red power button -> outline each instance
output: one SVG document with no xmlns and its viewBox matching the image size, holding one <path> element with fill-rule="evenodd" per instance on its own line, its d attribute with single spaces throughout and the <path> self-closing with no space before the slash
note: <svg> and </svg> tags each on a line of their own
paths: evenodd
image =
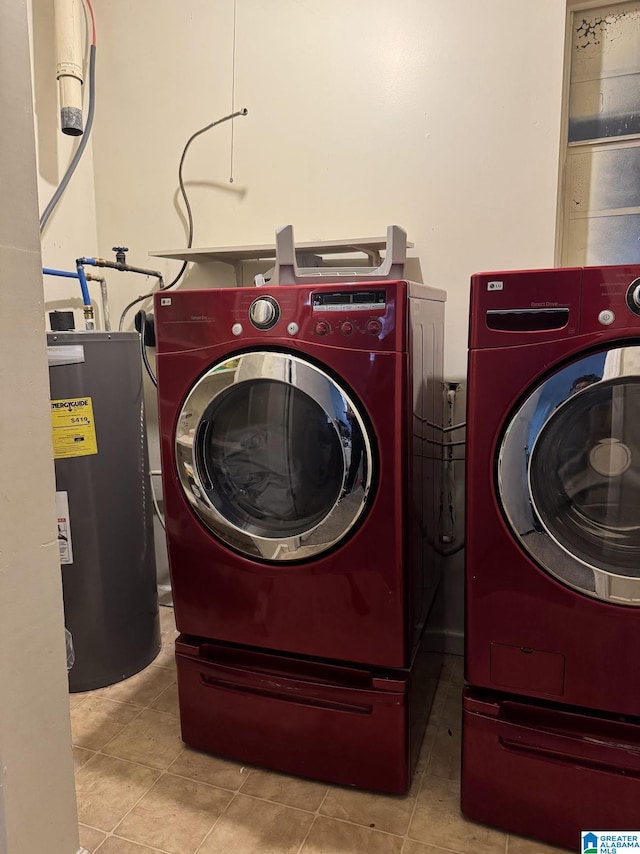
<svg viewBox="0 0 640 854">
<path fill-rule="evenodd" d="M 341 324 L 340 329 L 343 335 L 350 335 L 353 333 L 354 329 L 353 323 L 349 321 L 346 321 Z"/>
<path fill-rule="evenodd" d="M 379 335 L 382 329 L 382 325 L 380 321 L 376 319 L 370 319 L 366 325 L 366 329 L 368 333 L 375 336 Z"/>
<path fill-rule="evenodd" d="M 316 324 L 314 329 L 316 334 L 322 336 L 326 336 L 331 330 L 330 324 L 326 321 L 318 321 Z"/>
</svg>

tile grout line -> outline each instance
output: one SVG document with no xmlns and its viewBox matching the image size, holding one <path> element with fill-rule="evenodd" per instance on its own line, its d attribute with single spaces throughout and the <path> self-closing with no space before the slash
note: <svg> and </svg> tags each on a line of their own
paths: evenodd
<svg viewBox="0 0 640 854">
<path fill-rule="evenodd" d="M 102 692 L 113 686 L 107 686 L 101 689 L 95 689 L 95 691 L 88 692 L 81 702 L 77 703 L 74 708 L 78 708 L 86 703 L 93 695 L 93 699 L 105 700 L 114 703 L 127 707 L 132 707 L 139 710 L 139 714 L 126 723 L 120 731 L 102 746 L 106 747 L 122 730 L 136 719 L 143 710 L 152 708 L 151 704 L 157 701 L 174 683 L 171 683 L 163 688 L 158 695 L 154 697 L 145 705 L 126 700 L 116 699 L 97 692 Z M 139 673 L 129 678 L 134 678 L 154 666 L 153 663 Z M 157 669 L 167 670 L 170 668 L 163 668 L 158 666 Z M 161 711 L 163 710 L 151 709 L 154 711 Z M 74 744 L 74 746 L 81 747 L 83 746 Z M 173 713 L 162 712 L 166 714 L 171 714 Z M 117 685 L 123 683 L 113 683 Z M 93 748 L 84 748 L 88 750 Z M 72 711 L 70 706 L 70 712 Z"/>
<path fill-rule="evenodd" d="M 183 773 L 177 773 L 171 770 L 173 765 L 181 754 L 177 756 L 167 768 L 161 769 L 132 760 L 115 757 L 110 754 L 101 754 L 109 758 L 124 762 L 158 773 L 158 778 L 152 783 L 151 788 L 159 781 L 162 776 L 169 775 L 181 780 L 228 793 L 234 796 L 239 795 L 265 803 L 276 805 L 302 812 L 314 814 L 318 817 L 323 817 L 366 829 L 372 829 L 385 834 L 402 838 L 407 837 L 408 830 L 403 834 L 399 834 L 376 827 L 372 828 L 367 825 L 349 819 L 320 812 L 331 790 L 331 785 L 327 789 L 319 807 L 314 811 L 283 801 L 253 793 L 244 792 L 242 789 L 255 769 L 251 769 L 250 773 L 237 790 L 218 784 L 188 776 Z M 425 769 L 414 776 L 414 783 L 416 776 L 420 778 L 420 787 L 426 776 L 449 783 L 458 783 L 458 780 L 427 773 Z M 414 816 L 417 806 L 418 790 L 409 821 L 409 828 Z M 134 807 L 131 808 L 120 821 L 122 821 Z M 93 828 L 104 832 L 100 828 Z M 97 750 L 94 755 L 99 754 Z"/>
<path fill-rule="evenodd" d="M 170 766 L 166 769 L 162 770 L 141 764 L 132 762 L 131 764 L 159 773 L 159 775 L 145 792 L 138 799 L 122 816 L 118 821 L 115 828 L 111 831 L 106 831 L 100 828 L 93 827 L 85 822 L 80 822 L 93 829 L 106 834 L 105 840 L 101 842 L 99 848 L 103 845 L 107 838 L 113 836 L 124 839 L 138 845 L 145 845 L 148 843 L 143 843 L 120 834 L 116 834 L 117 828 L 138 805 L 141 801 L 164 776 L 170 775 L 188 782 L 197 784 L 228 793 L 232 796 L 229 802 L 221 814 L 214 822 L 212 826 L 196 849 L 198 851 L 231 803 L 235 798 L 239 791 L 221 787 L 202 781 L 170 773 Z M 162 849 L 153 848 L 163 854 L 172 854 Z M 130 760 L 122 760 L 120 761 L 130 762 Z"/>
<path fill-rule="evenodd" d="M 246 778 L 237 789 L 233 791 L 233 795 L 228 804 L 227 804 L 222 812 L 214 822 L 212 826 L 203 838 L 193 854 L 197 854 L 201 851 L 202 847 L 213 832 L 220 821 L 240 793 L 242 788 L 246 783 L 255 769 L 250 767 L 249 773 Z M 244 764 L 240 767 L 246 767 Z"/>
<path fill-rule="evenodd" d="M 325 802 L 329 795 L 330 789 L 328 786 L 323 797 L 315 812 L 314 818 L 310 825 L 308 830 L 303 839 L 298 850 L 297 854 L 301 854 L 303 848 L 312 830 L 315 825 L 318 818 L 321 814 L 321 810 Z"/>
<path fill-rule="evenodd" d="M 109 838 L 121 839 L 136 845 L 141 845 L 146 848 L 147 848 L 155 854 L 173 854 L 165 849 L 160 849 L 147 845 L 144 843 L 140 843 L 122 836 L 117 836 L 113 830 L 105 835 L 105 838 L 95 850 L 95 854 L 98 854 Z"/>
<path fill-rule="evenodd" d="M 407 843 L 410 839 L 409 834 L 411 827 L 418 805 L 418 799 L 424 783 L 425 778 L 427 776 L 427 770 L 435 744 L 435 735 L 434 740 L 429 747 L 423 770 L 421 772 L 420 786 L 416 794 L 415 800 L 405 834 L 403 834 L 403 838 L 402 851 L 406 848 Z M 444 699 L 445 703 L 452 684 L 451 679 L 453 675 L 453 667 L 451 671 L 451 676 L 445 684 L 447 685 Z M 433 724 L 438 728 L 440 725 L 439 720 Z M 428 717 L 427 722 L 427 727 L 430 721 Z M 439 679 L 437 688 L 441 684 Z M 426 727 L 423 739 L 426 735 Z M 440 712 L 437 717 L 440 718 Z"/>
<path fill-rule="evenodd" d="M 129 721 L 114 735 L 98 749 L 85 747 L 84 745 L 76 744 L 73 740 L 73 735 L 72 738 L 72 747 L 76 747 L 93 751 L 94 755 L 101 754 L 107 756 L 110 754 L 104 754 L 103 751 L 123 730 L 127 726 L 137 720 L 145 709 L 145 707 L 133 707 L 138 709 L 137 714 Z M 80 770 L 85 766 L 81 766 Z M 116 758 L 115 756 L 110 758 Z"/>
<path fill-rule="evenodd" d="M 194 782 L 232 794 L 232 797 L 221 814 L 214 822 L 194 853 L 197 854 L 238 795 L 243 795 L 247 798 L 276 806 L 279 806 L 305 813 L 314 815 L 314 820 L 301 843 L 297 853 L 300 854 L 316 822 L 316 819 L 321 817 L 344 824 L 366 830 L 373 830 L 373 832 L 400 839 L 403 841 L 403 850 L 406 846 L 407 842 L 413 842 L 417 844 L 427 844 L 415 838 L 408 836 L 409 832 L 417 807 L 418 795 L 416 795 L 415 801 L 409 821 L 407 831 L 403 834 L 398 834 L 379 828 L 371 828 L 367 825 L 346 819 L 321 813 L 322 808 L 331 790 L 330 786 L 326 791 L 320 804 L 317 809 L 313 812 L 309 810 L 266 798 L 256 795 L 244 793 L 239 789 L 234 791 L 202 781 L 198 781 L 181 775 L 172 775 L 191 782 Z M 129 814 L 148 793 L 151 789 L 147 789 L 143 794 L 119 820 L 115 829 L 109 832 L 103 830 L 87 824 L 87 826 L 102 833 L 106 833 L 107 837 L 116 835 L 117 828 Z M 161 772 L 150 788 L 156 785 L 163 776 L 171 773 L 169 767 Z M 444 852 L 452 852 L 452 854 L 461 854 L 460 850 L 447 848 L 440 846 L 433 846 Z M 427 775 L 426 772 L 420 772 L 421 780 L 421 786 L 426 776 L 435 776 L 433 775 Z M 505 850 L 502 854 L 507 854 L 509 837 L 506 833 Z M 158 769 L 152 769 L 147 766 L 139 766 L 151 770 L 158 771 Z M 435 778 L 444 780 L 447 782 L 458 782 L 456 781 L 446 780 L 446 778 Z M 138 844 L 142 844 L 134 840 L 127 840 Z M 156 849 L 164 854 L 166 852 L 162 849 Z M 128 839 L 126 836 L 118 837 Z M 169 851 L 165 854 L 171 854 Z"/>
<path fill-rule="evenodd" d="M 115 832 L 118 827 L 149 792 L 159 781 L 166 772 L 161 772 L 159 776 L 153 782 L 132 805 L 119 819 L 113 829 L 109 834 L 111 836 L 115 835 Z M 135 840 L 129 840 L 133 842 Z M 165 853 L 169 854 L 169 852 Z"/>
<path fill-rule="evenodd" d="M 316 811 L 307 809 L 267 798 L 258 795 L 250 794 L 239 790 L 235 793 L 247 798 L 276 806 L 285 807 L 285 808 L 300 812 L 314 815 Z"/>
<path fill-rule="evenodd" d="M 180 753 L 167 769 L 165 769 L 165 773 L 178 779 L 215 789 L 219 791 L 223 791 L 234 794 L 239 793 L 240 789 L 235 789 L 192 777 L 177 773 L 171 770 L 172 765 L 177 761 L 181 754 Z M 143 766 L 142 767 L 148 768 L 151 766 Z M 159 769 L 151 769 L 155 771 Z"/>
<path fill-rule="evenodd" d="M 407 841 L 411 841 L 419 845 L 428 847 L 433 848 L 434 852 L 443 852 L 443 854 L 468 854 L 468 850 L 447 848 L 437 845 L 433 843 L 426 843 L 415 840 L 408 839 Z"/>
<path fill-rule="evenodd" d="M 371 828 L 367 825 L 360 824 L 351 820 L 325 814 L 320 812 L 330 792 L 330 788 L 328 788 L 319 807 L 315 811 L 307 810 L 303 808 L 261 797 L 256 795 L 244 793 L 239 790 L 233 794 L 234 796 L 208 833 L 195 853 L 196 854 L 200 851 L 202 846 L 213 831 L 218 823 L 229 808 L 237 796 L 241 795 L 247 798 L 269 804 L 273 806 L 278 806 L 304 813 L 309 814 L 314 816 L 314 820 L 299 848 L 297 854 L 299 854 L 308 837 L 315 823 L 317 818 L 323 818 L 361 829 L 368 830 L 393 838 L 403 839 L 403 836 L 389 831 L 378 828 Z"/>
<path fill-rule="evenodd" d="M 420 786 L 416 794 L 415 800 L 409 821 L 405 833 L 402 838 L 404 839 L 402 849 L 406 848 L 406 843 L 409 838 L 408 834 L 409 834 L 418 803 L 418 798 L 424 781 L 425 773 L 424 769 L 421 773 Z M 431 752 L 431 748 L 429 752 Z"/>
<path fill-rule="evenodd" d="M 229 802 L 221 813 L 213 823 L 211 827 L 204 836 L 200 843 L 192 854 L 198 854 L 202 849 L 204 845 L 231 806 L 236 799 L 239 793 L 238 789 L 233 795 Z"/>
<path fill-rule="evenodd" d="M 144 704 L 127 699 L 122 699 L 103 693 L 116 685 L 122 685 L 128 680 L 123 680 L 119 682 L 101 689 L 96 689 L 96 699 L 106 700 L 110 702 L 118 703 L 122 705 L 146 708 L 150 708 L 152 703 L 156 702 L 162 694 L 176 683 L 176 678 L 174 674 L 172 682 L 162 688 L 159 693 L 150 699 L 148 703 Z M 133 679 L 149 671 L 149 667 L 164 673 L 170 673 L 172 668 L 166 668 L 159 665 L 149 664 L 145 670 L 129 678 Z"/>
<path fill-rule="evenodd" d="M 96 851 L 97 853 L 101 849 L 109 838 L 122 838 L 126 839 L 126 837 L 115 837 L 115 831 L 119 826 L 151 790 L 168 772 L 168 768 L 163 769 L 153 768 L 150 766 L 119 757 L 115 757 L 110 754 L 104 752 L 111 742 L 119 736 L 124 730 L 128 726 L 140 718 L 144 711 L 150 710 L 176 718 L 172 713 L 164 712 L 162 710 L 152 709 L 151 704 L 155 702 L 174 684 L 172 683 L 161 690 L 158 695 L 150 700 L 145 706 L 138 706 L 131 702 L 119 700 L 114 700 L 108 697 L 98 695 L 98 699 L 103 699 L 123 705 L 138 708 L 137 714 L 128 722 L 98 750 L 94 752 L 94 755 L 101 755 L 113 759 L 126 762 L 158 773 L 157 777 L 150 785 L 121 817 L 117 821 L 114 829 L 110 831 L 104 831 L 99 828 L 93 828 L 90 824 L 85 825 L 106 834 L 105 838 L 101 842 Z M 148 667 L 155 666 L 163 670 L 170 670 L 170 668 L 162 668 L 151 662 L 141 673 L 146 671 Z M 91 692 L 87 692 L 87 696 L 77 705 L 81 707 L 88 699 Z M 158 848 L 154 849 L 162 854 L 170 854 L 170 852 Z M 170 764 L 172 764 L 178 757 L 176 756 Z M 71 746 L 82 747 L 81 745 L 73 745 Z M 161 641 L 161 652 L 163 645 Z M 135 843 L 135 840 L 128 840 Z M 85 750 L 90 748 L 81 748 Z"/>
<path fill-rule="evenodd" d="M 319 813 L 318 818 L 325 818 L 331 821 L 335 821 L 343 824 L 377 833 L 395 838 L 403 839 L 403 836 L 377 827 L 372 828 L 368 825 L 360 824 L 351 820 Z M 303 812 L 314 814 L 307 810 L 300 810 L 300 808 L 292 807 L 288 807 L 292 809 L 297 809 Z M 278 804 L 280 806 L 286 806 L 288 805 Z M 273 804 L 274 802 L 268 802 Z"/>
<path fill-rule="evenodd" d="M 129 814 L 157 783 L 166 772 L 161 769 L 154 768 L 135 762 L 131 762 L 131 764 L 156 772 L 159 772 L 158 776 L 127 811 L 120 817 L 116 823 L 117 828 Z M 130 760 L 124 760 L 118 757 L 115 757 L 103 752 L 103 751 L 114 739 L 118 737 L 127 726 L 137 720 L 149 706 L 140 707 L 137 714 L 116 734 L 103 745 L 94 755 L 101 755 L 111 759 L 115 759 L 119 761 L 130 762 Z M 100 844 L 96 850 L 98 852 L 102 847 L 108 838 L 114 835 L 115 827 L 111 832 L 104 831 L 99 828 L 92 828 L 101 832 L 106 832 L 107 836 Z M 163 852 L 163 854 L 169 854 L 169 852 Z M 155 700 L 150 701 L 154 702 Z"/>
<path fill-rule="evenodd" d="M 427 770 L 435 744 L 436 739 L 437 735 L 437 730 L 441 724 L 434 724 L 436 730 L 433 741 L 429 746 L 427 752 L 425 759 L 424 766 L 421 772 L 423 778 L 427 774 Z"/>
</svg>

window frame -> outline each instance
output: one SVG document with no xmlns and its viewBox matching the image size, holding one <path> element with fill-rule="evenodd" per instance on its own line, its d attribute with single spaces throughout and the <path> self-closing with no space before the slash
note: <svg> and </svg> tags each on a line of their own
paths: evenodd
<svg viewBox="0 0 640 854">
<path fill-rule="evenodd" d="M 628 214 L 640 214 L 640 205 L 626 208 L 612 208 L 604 210 L 584 210 L 577 212 L 571 209 L 569 197 L 570 157 L 583 153 L 640 147 L 640 134 L 623 135 L 602 139 L 569 142 L 569 108 L 571 77 L 571 67 L 573 52 L 573 32 L 576 15 L 597 9 L 605 10 L 610 7 L 619 6 L 625 0 L 567 0 L 567 8 L 565 32 L 565 57 L 563 77 L 563 108 L 561 126 L 561 141 L 559 171 L 555 263 L 558 267 L 581 266 L 587 264 L 585 259 L 577 261 L 571 256 L 572 248 L 569 241 L 569 230 L 573 220 L 618 216 Z M 624 258 L 619 263 L 628 263 Z"/>
</svg>

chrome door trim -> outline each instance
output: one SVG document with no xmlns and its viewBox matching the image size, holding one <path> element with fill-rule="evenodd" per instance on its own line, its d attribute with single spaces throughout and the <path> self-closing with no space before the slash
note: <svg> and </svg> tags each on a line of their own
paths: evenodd
<svg viewBox="0 0 640 854">
<path fill-rule="evenodd" d="M 544 570 L 566 585 L 586 595 L 613 603 L 640 607 L 640 578 L 615 573 L 577 555 L 550 530 L 537 506 L 532 486 L 532 468 L 536 446 L 546 427 L 563 409 L 597 385 L 614 385 L 626 377 L 640 379 L 640 346 L 626 346 L 599 351 L 605 357 L 601 376 L 593 375 L 593 381 L 585 387 L 566 394 L 557 393 L 557 399 L 551 401 L 548 413 L 523 444 L 526 425 L 531 425 L 537 404 L 543 390 L 549 391 L 549 384 L 564 372 L 576 374 L 576 366 L 599 354 L 591 352 L 560 369 L 534 388 L 510 419 L 497 452 L 497 481 L 499 502 L 509 524 L 519 543 Z"/>
<path fill-rule="evenodd" d="M 286 352 L 268 351 L 255 351 L 227 357 L 211 366 L 190 389 L 177 420 L 174 445 L 178 477 L 186 497 L 194 511 L 208 529 L 226 544 L 245 554 L 262 560 L 278 562 L 309 559 L 333 547 L 348 534 L 361 517 L 370 502 L 375 463 L 371 437 L 359 404 L 327 373 L 303 358 Z M 216 506 L 200 472 L 194 441 L 207 410 L 221 394 L 236 384 L 275 379 L 288 384 L 307 394 L 326 414 L 338 436 L 342 450 L 343 472 L 341 487 L 330 510 L 318 524 L 293 536 L 266 537 L 247 526 L 238 526 L 224 516 Z M 351 413 L 361 432 L 366 473 L 362 483 L 348 486 L 348 477 L 353 445 L 353 430 L 346 435 L 343 418 L 338 430 L 339 411 Z"/>
</svg>

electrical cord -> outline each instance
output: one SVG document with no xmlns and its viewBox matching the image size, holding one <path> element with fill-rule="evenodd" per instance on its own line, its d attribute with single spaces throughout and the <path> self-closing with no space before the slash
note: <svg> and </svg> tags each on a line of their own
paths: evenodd
<svg viewBox="0 0 640 854">
<path fill-rule="evenodd" d="M 245 107 L 207 125 L 196 132 L 188 139 L 183 149 L 178 168 L 178 179 L 180 191 L 184 201 L 187 212 L 188 224 L 188 232 L 187 249 L 192 248 L 194 231 L 193 215 L 183 178 L 183 167 L 187 152 L 191 144 L 197 137 L 218 125 L 239 116 L 245 116 L 249 113 Z M 151 297 L 156 290 L 153 289 L 147 293 L 138 296 L 125 307 L 121 315 L 118 329 L 122 330 L 126 314 L 137 304 Z M 171 282 L 161 285 L 157 290 L 162 291 L 169 290 L 178 284 L 182 278 L 189 262 L 185 260 L 182 264 L 177 274 Z"/>
<path fill-rule="evenodd" d="M 88 8 L 90 14 L 92 30 L 92 44 L 95 45 L 96 43 L 96 31 L 95 18 L 92 5 L 91 0 L 83 0 L 85 6 L 85 10 Z"/>
<path fill-rule="evenodd" d="M 118 328 L 119 332 L 123 330 L 124 320 L 129 310 L 139 303 L 153 296 L 155 289 L 153 289 L 145 294 L 139 296 L 132 301 L 126 306 L 122 312 L 119 321 Z M 163 290 L 166 288 L 160 287 L 159 290 Z"/>
<path fill-rule="evenodd" d="M 77 149 L 65 173 L 53 195 L 40 217 L 39 228 L 41 234 L 66 188 L 86 148 L 90 137 L 95 111 L 95 75 L 96 53 L 96 32 L 94 15 L 90 0 L 83 0 L 90 11 L 92 26 L 92 42 L 90 46 L 89 59 L 89 95 L 87 119 L 85 129 Z"/>
<path fill-rule="evenodd" d="M 148 359 L 146 342 L 147 320 L 146 313 L 142 310 L 138 312 L 138 316 L 140 319 L 140 342 L 142 359 L 146 370 L 154 386 L 157 388 L 157 379 L 152 369 Z"/>
<path fill-rule="evenodd" d="M 464 539 L 459 543 L 449 548 L 442 548 L 440 545 L 429 538 L 427 541 L 428 545 L 439 555 L 444 557 L 448 557 L 460 552 L 465 546 L 465 541 Z"/>
<path fill-rule="evenodd" d="M 459 544 L 449 549 L 442 549 L 438 547 L 435 548 L 436 552 L 440 555 L 445 557 L 449 557 L 461 551 L 465 548 L 465 542 L 463 539 Z"/>
<path fill-rule="evenodd" d="M 186 190 L 183 178 L 183 167 L 188 149 L 193 141 L 199 136 L 216 126 L 238 116 L 246 116 L 248 111 L 245 107 L 211 123 L 197 131 L 188 139 L 185 145 L 179 162 L 178 173 L 179 188 L 186 208 L 188 220 L 188 235 L 187 248 L 191 248 L 193 243 L 194 226 L 192 210 Z M 180 281 L 187 267 L 188 261 L 185 259 L 178 273 L 172 281 L 164 287 L 165 290 L 173 287 Z"/>
<path fill-rule="evenodd" d="M 150 484 L 153 507 L 159 522 L 161 524 L 162 528 L 166 530 L 166 523 L 164 518 L 160 510 L 154 486 L 153 481 L 153 477 L 161 474 L 161 472 L 150 471 Z"/>
</svg>

